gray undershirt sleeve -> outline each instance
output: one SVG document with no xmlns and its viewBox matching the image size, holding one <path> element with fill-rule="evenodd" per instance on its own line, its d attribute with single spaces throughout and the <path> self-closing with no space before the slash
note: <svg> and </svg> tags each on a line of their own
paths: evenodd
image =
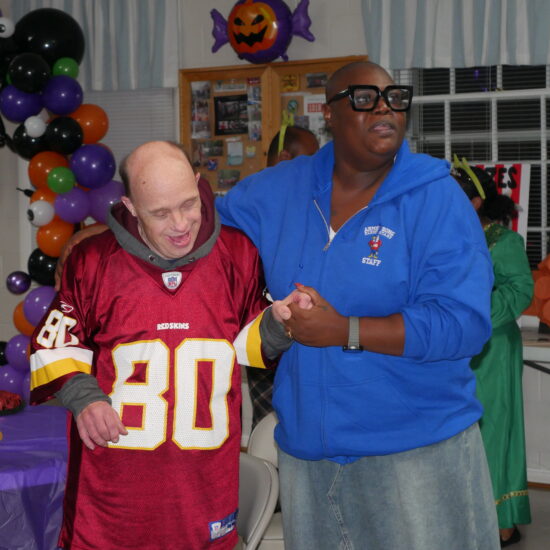
<svg viewBox="0 0 550 550">
<path fill-rule="evenodd" d="M 80 373 L 71 378 L 55 395 L 63 406 L 70 410 L 75 418 L 80 414 L 85 407 L 94 402 L 100 401 L 104 401 L 111 404 L 111 399 L 100 389 L 95 377 L 84 373 Z M 262 341 L 262 345 L 265 356 L 270 360 L 274 360 L 283 352 L 289 349 L 294 340 L 288 337 L 282 324 L 275 320 L 270 307 L 264 313 L 260 326 L 260 334 Z"/>
<path fill-rule="evenodd" d="M 293 339 L 287 336 L 284 326 L 274 318 L 271 306 L 264 313 L 259 328 L 263 351 L 266 357 L 270 360 L 276 359 L 280 354 L 289 349 L 294 341 Z"/>
<path fill-rule="evenodd" d="M 84 373 L 80 373 L 71 378 L 55 395 L 63 406 L 70 410 L 75 419 L 86 406 L 94 402 L 100 401 L 104 401 L 111 404 L 111 399 L 101 390 L 95 377 Z"/>
</svg>

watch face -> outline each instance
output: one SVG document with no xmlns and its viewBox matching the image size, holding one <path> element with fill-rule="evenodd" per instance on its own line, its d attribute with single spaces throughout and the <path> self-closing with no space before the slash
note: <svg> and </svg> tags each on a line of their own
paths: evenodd
<svg viewBox="0 0 550 550">
<path fill-rule="evenodd" d="M 353 346 L 347 345 L 349 346 L 343 346 L 343 351 L 349 353 L 356 353 L 361 352 L 363 351 L 363 347 L 359 345 L 357 346 Z"/>
</svg>

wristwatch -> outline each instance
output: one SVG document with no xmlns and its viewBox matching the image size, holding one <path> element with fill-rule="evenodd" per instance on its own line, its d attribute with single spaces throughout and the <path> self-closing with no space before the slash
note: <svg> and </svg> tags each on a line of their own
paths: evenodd
<svg viewBox="0 0 550 550">
<path fill-rule="evenodd" d="M 359 318 L 355 316 L 350 316 L 349 319 L 348 344 L 341 349 L 346 352 L 362 352 L 364 348 L 360 345 L 359 330 Z"/>
</svg>

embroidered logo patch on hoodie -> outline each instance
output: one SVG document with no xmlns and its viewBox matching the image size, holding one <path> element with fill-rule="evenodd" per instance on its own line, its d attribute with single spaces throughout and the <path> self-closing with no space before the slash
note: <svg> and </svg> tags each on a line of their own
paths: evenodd
<svg viewBox="0 0 550 550">
<path fill-rule="evenodd" d="M 364 228 L 364 235 L 367 237 L 371 236 L 368 244 L 370 251 L 369 255 L 362 258 L 362 263 L 375 266 L 379 266 L 381 264 L 381 260 L 379 257 L 380 250 L 384 242 L 381 237 L 384 237 L 388 239 L 392 239 L 396 232 L 384 226 L 369 226 Z"/>
</svg>

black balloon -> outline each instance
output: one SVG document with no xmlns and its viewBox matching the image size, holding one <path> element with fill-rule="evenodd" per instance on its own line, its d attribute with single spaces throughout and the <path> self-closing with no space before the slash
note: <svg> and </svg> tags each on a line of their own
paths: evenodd
<svg viewBox="0 0 550 550">
<path fill-rule="evenodd" d="M 47 143 L 50 149 L 61 154 L 70 155 L 82 145 L 83 139 L 83 132 L 81 126 L 73 118 L 67 117 L 58 117 L 51 121 L 48 125 L 44 134 Z"/>
<path fill-rule="evenodd" d="M 0 341 L 0 366 L 6 365 L 8 362 L 5 354 L 5 350 L 7 345 L 7 341 Z"/>
<path fill-rule="evenodd" d="M 27 271 L 33 280 L 42 285 L 53 286 L 55 283 L 55 274 L 57 259 L 44 254 L 39 248 L 36 248 L 29 257 L 27 267 Z"/>
<path fill-rule="evenodd" d="M 48 63 L 38 54 L 26 52 L 15 56 L 10 63 L 8 71 L 9 76 L 13 85 L 20 90 L 29 93 L 35 93 L 41 91 L 49 80 L 51 73 Z"/>
<path fill-rule="evenodd" d="M 0 39 L 0 89 L 6 84 L 6 80 L 8 68 L 12 60 L 18 53 L 18 49 L 12 35 L 10 38 L 4 38 Z"/>
<path fill-rule="evenodd" d="M 52 8 L 41 8 L 30 12 L 21 18 L 15 25 L 14 40 L 21 51 L 36 53 L 41 56 L 52 66 L 59 59 L 63 57 L 70 57 L 80 63 L 84 53 L 84 37 L 81 27 L 72 17 L 63 11 Z"/>
<path fill-rule="evenodd" d="M 47 150 L 50 147 L 44 135 L 35 138 L 28 135 L 25 128 L 24 123 L 21 123 L 16 129 L 13 136 L 13 145 L 16 153 L 25 159 L 29 160 L 34 156 L 40 152 Z"/>
</svg>

